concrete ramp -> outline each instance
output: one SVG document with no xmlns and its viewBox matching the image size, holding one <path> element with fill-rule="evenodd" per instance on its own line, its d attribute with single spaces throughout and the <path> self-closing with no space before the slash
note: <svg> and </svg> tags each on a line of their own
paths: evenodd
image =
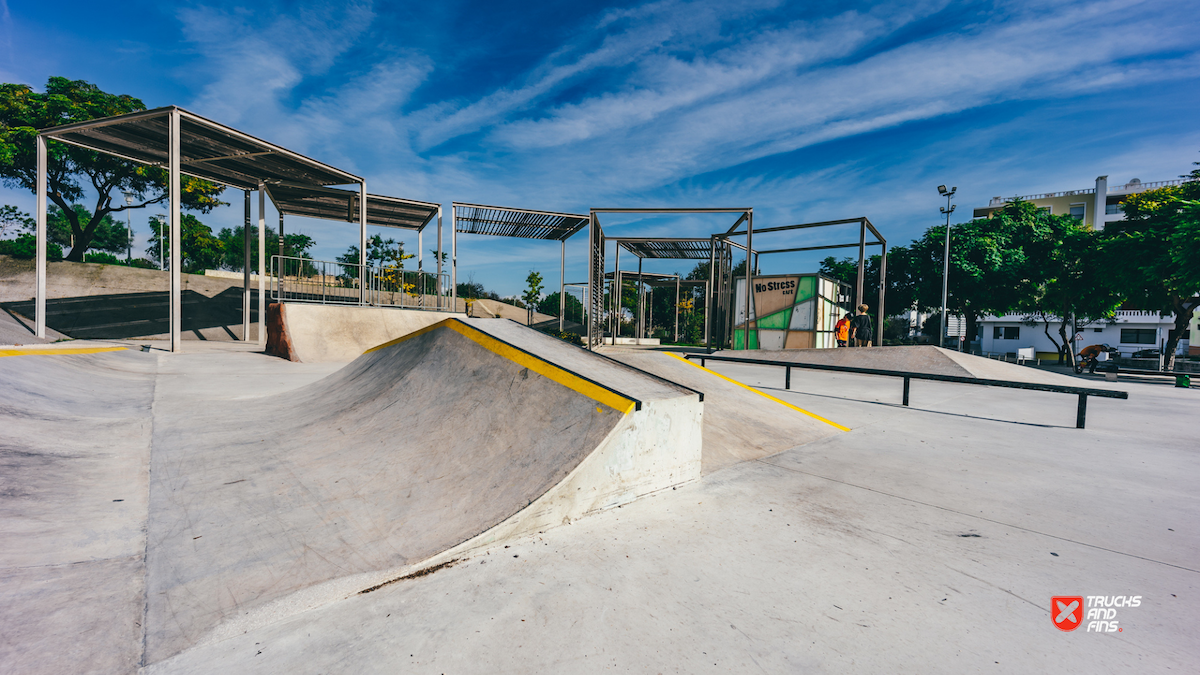
<svg viewBox="0 0 1200 675">
<path fill-rule="evenodd" d="M 325 305 L 298 303 L 272 303 L 269 308 L 267 324 L 267 352 L 294 361 L 311 363 L 332 362 L 350 363 L 371 348 L 393 339 L 453 317 L 463 315 L 446 312 L 386 307 L 372 307 Z"/>
<path fill-rule="evenodd" d="M 623 351 L 618 348 L 605 350 L 605 354 L 620 361 L 670 380 L 704 392 L 703 451 L 703 470 L 706 474 L 737 463 L 776 454 L 800 445 L 843 432 L 844 428 L 743 385 L 730 380 L 672 353 L 646 350 Z"/>
<path fill-rule="evenodd" d="M 448 319 L 374 348 L 337 372 L 313 384 L 273 397 L 219 402 L 196 409 L 170 409 L 160 402 L 155 410 L 146 565 L 145 664 L 158 662 L 182 651 L 378 585 L 419 564 L 429 564 L 493 540 L 559 524 L 698 477 L 701 471 L 701 405 L 696 393 L 504 320 Z"/>
<path fill-rule="evenodd" d="M 792 362 L 918 372 L 931 374 L 1070 386 L 1079 386 L 1079 380 L 1068 376 L 949 350 L 931 345 L 830 349 L 727 351 L 719 353 L 724 357 L 738 357 Z"/>
</svg>

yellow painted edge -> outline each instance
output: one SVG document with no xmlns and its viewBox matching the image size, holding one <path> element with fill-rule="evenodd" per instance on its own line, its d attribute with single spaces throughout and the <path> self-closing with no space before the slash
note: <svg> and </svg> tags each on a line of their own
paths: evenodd
<svg viewBox="0 0 1200 675">
<path fill-rule="evenodd" d="M 7 349 L 0 349 L 0 357 L 28 355 L 64 355 L 87 354 L 118 351 L 125 350 L 127 347 L 101 347 L 85 348 L 82 347 L 78 348 L 60 348 L 56 349 L 46 348 L 29 348 Z"/>
<path fill-rule="evenodd" d="M 744 384 L 693 362 L 674 353 L 665 352 L 670 356 L 727 381 L 745 389 L 753 392 L 775 402 L 804 414 L 819 421 L 824 422 L 840 430 L 848 432 L 852 430 L 851 429 L 803 409 Z"/>
<path fill-rule="evenodd" d="M 456 319 L 450 318 L 426 327 L 402 337 L 374 347 L 363 353 L 368 353 L 399 344 L 403 342 L 442 327 L 451 329 L 492 352 L 531 370 L 575 391 L 625 414 L 633 411 L 636 405 L 635 401 L 601 387 L 540 358 L 521 351 L 495 338 Z"/>
</svg>

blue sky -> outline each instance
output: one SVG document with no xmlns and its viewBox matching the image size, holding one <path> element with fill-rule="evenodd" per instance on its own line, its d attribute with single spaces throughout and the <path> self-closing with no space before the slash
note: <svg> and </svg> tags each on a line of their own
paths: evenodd
<svg viewBox="0 0 1200 675">
<path fill-rule="evenodd" d="M 88 80 L 111 92 L 135 95 L 151 107 L 175 104 L 366 177 L 369 191 L 445 203 L 462 201 L 586 213 L 590 206 L 753 206 L 758 227 L 867 215 L 892 243 L 903 244 L 940 220 L 937 184 L 958 185 L 958 213 L 964 219 L 991 197 L 1091 187 L 1097 175 L 1108 174 L 1112 183 L 1174 179 L 1200 159 L 1200 17 L 1194 0 L 1058 2 L 661 2 L 619 4 L 498 2 L 385 3 L 381 2 L 124 3 L 0 3 L 0 76 L 40 88 L 51 75 Z M 463 235 L 459 240 L 459 279 L 472 278 L 503 294 L 516 293 L 531 268 L 557 281 L 558 251 L 555 244 Z M 606 219 L 607 233 L 706 236 L 731 224 L 725 216 L 666 220 Z M 357 240 L 353 227 L 292 218 L 289 225 L 318 239 L 314 257 L 329 259 Z M 799 233 L 756 242 L 762 246 L 820 244 L 854 239 L 848 231 Z M 766 257 L 763 272 L 812 271 L 816 256 Z M 234 205 L 201 218 L 216 229 L 241 222 L 240 194 L 226 193 Z M 584 279 L 585 239 L 578 236 L 568 247 L 568 281 Z M 0 201 L 32 209 L 32 194 L 0 189 Z M 687 271 L 683 261 L 649 264 L 648 271 Z M 134 226 L 147 233 L 146 214 L 134 215 Z"/>
</svg>

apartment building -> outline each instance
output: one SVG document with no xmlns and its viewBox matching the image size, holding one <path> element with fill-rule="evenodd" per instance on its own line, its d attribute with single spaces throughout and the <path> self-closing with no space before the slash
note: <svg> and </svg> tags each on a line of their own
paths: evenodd
<svg viewBox="0 0 1200 675">
<path fill-rule="evenodd" d="M 1125 219 L 1121 202 L 1126 196 L 1151 189 L 1180 184 L 1187 181 L 1181 179 L 1144 183 L 1136 177 L 1121 185 L 1108 185 L 1108 176 L 1099 176 L 1093 188 L 1008 197 L 994 196 L 987 207 L 973 209 L 973 218 L 989 218 L 997 211 L 1016 199 L 1027 201 L 1056 215 L 1071 215 L 1094 229 L 1102 229 L 1106 223 Z"/>
</svg>

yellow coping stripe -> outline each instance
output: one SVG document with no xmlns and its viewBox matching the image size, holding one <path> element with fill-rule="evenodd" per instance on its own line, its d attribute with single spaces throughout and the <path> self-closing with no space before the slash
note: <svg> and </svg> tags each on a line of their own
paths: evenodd
<svg viewBox="0 0 1200 675">
<path fill-rule="evenodd" d="M 0 349 L 0 357 L 28 355 L 64 355 L 87 354 L 118 351 L 125 350 L 125 347 L 61 348 L 56 349 L 52 348 L 44 348 L 32 347 L 30 348 Z"/>
<path fill-rule="evenodd" d="M 456 319 L 446 319 L 438 323 L 431 325 L 399 338 L 369 349 L 364 354 L 396 345 L 439 328 L 449 328 L 496 354 L 516 363 L 624 414 L 633 411 L 636 405 L 635 401 L 604 388 L 537 357 L 524 352 L 505 343 Z"/>
<path fill-rule="evenodd" d="M 824 422 L 840 430 L 848 432 L 852 430 L 851 429 L 803 409 L 744 384 L 693 362 L 674 353 L 667 352 L 670 356 L 674 357 L 687 364 L 712 374 L 745 389 L 753 392 L 787 407 L 797 411 L 822 422 Z"/>
</svg>

